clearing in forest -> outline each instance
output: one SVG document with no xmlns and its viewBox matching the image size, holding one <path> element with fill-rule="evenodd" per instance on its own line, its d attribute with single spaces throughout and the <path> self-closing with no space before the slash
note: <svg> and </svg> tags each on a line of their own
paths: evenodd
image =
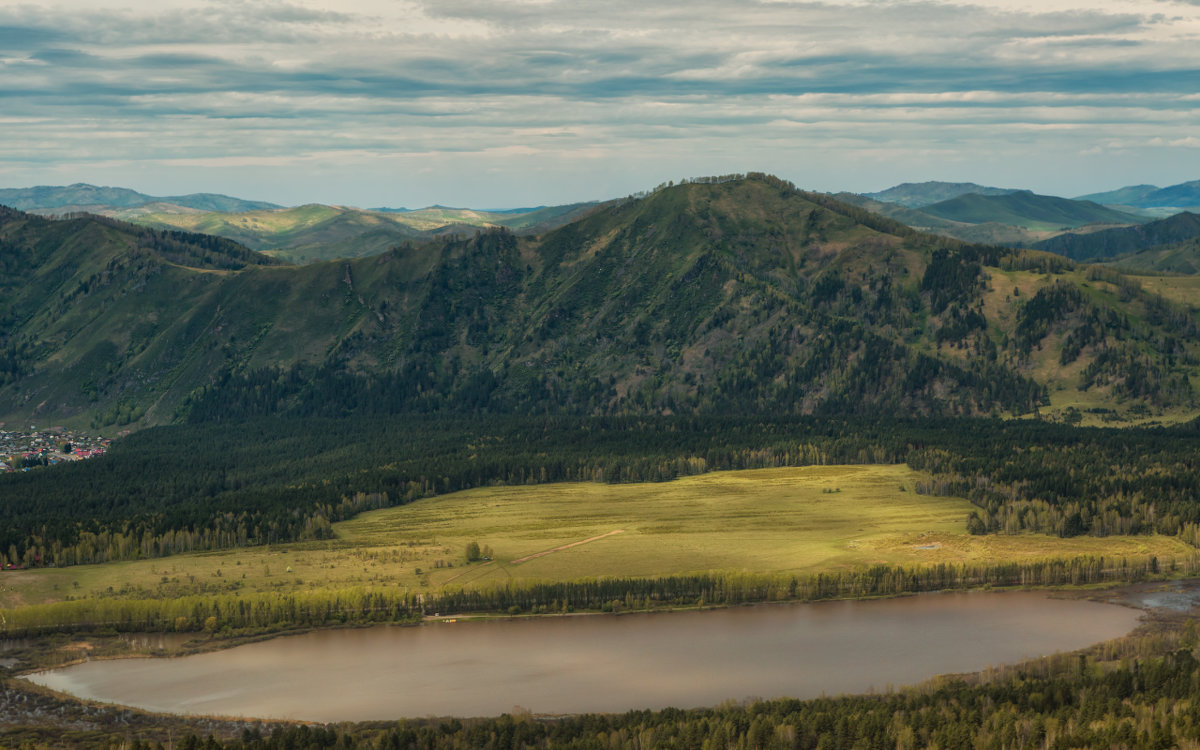
<svg viewBox="0 0 1200 750">
<path fill-rule="evenodd" d="M 444 585 L 467 588 L 511 581 L 558 581 L 607 576 L 656 576 L 702 572 L 808 573 L 873 565 L 1067 558 L 1079 555 L 1189 557 L 1193 551 L 1176 538 L 1157 536 L 1059 539 L 1041 534 L 970 536 L 965 521 L 973 506 L 963 499 L 917 494 L 915 485 L 925 477 L 903 465 L 852 465 L 716 472 L 659 483 L 619 484 L 573 483 L 473 489 L 368 513 L 334 526 L 337 539 L 179 555 L 163 558 L 0 574 L 0 608 L 75 597 L 104 596 L 151 598 L 199 593 L 293 592 L 366 586 L 434 591 Z M 490 552 L 491 560 L 467 564 L 464 551 L 471 541 Z"/>
</svg>

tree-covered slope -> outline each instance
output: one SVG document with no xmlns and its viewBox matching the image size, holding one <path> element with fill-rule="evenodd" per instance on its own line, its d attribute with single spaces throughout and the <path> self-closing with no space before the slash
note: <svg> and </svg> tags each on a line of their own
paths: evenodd
<svg viewBox="0 0 1200 750">
<path fill-rule="evenodd" d="M 1187 241 L 1151 247 L 1138 252 L 1114 257 L 1108 261 L 1116 268 L 1134 273 L 1147 272 L 1155 273 L 1178 274 L 1190 276 L 1200 275 L 1200 237 L 1195 237 Z"/>
<path fill-rule="evenodd" d="M 1117 274 L 1093 276 L 1063 260 L 925 236 L 894 222 L 766 176 L 690 182 L 605 206 L 564 227 L 530 238 L 499 229 L 402 245 L 377 256 L 297 267 L 194 268 L 135 253 L 90 258 L 79 242 L 55 252 L 80 255 L 78 268 L 26 259 L 35 274 L 60 274 L 41 297 L 23 301 L 4 337 L 6 383 L 0 390 L 0 415 L 46 421 L 72 417 L 102 425 L 284 413 L 331 416 L 419 411 L 549 413 L 761 413 L 1024 414 L 1039 408 L 1105 409 L 1118 418 L 1193 406 L 1191 382 L 1200 342 L 1193 313 L 1154 296 Z M 62 245 L 60 225 L 45 223 L 45 245 Z M 79 220 L 89 232 L 116 231 L 104 223 Z"/>
<path fill-rule="evenodd" d="M 1156 246 L 1184 242 L 1200 235 L 1200 215 L 1184 212 L 1165 219 L 1128 227 L 1118 227 L 1084 234 L 1068 233 L 1037 243 L 1036 248 L 1075 259 L 1103 259 L 1137 252 Z"/>
</svg>

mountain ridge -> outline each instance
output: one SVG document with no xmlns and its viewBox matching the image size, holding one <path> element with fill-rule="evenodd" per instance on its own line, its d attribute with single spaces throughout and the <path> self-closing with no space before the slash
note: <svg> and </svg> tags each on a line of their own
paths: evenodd
<svg viewBox="0 0 1200 750">
<path fill-rule="evenodd" d="M 134 208 L 151 203 L 161 203 L 196 210 L 217 210 L 235 212 L 275 208 L 282 208 L 276 204 L 263 201 L 252 201 L 214 193 L 197 193 L 175 196 L 153 196 L 126 188 L 89 185 L 85 183 L 75 183 L 68 186 L 37 186 L 29 188 L 0 188 L 0 204 L 26 211 L 38 210 L 51 211 L 78 211 L 98 207 Z"/>
<path fill-rule="evenodd" d="M 972 193 L 923 207 L 921 211 L 940 218 L 975 224 L 990 222 L 1003 223 L 1034 230 L 1043 229 L 1073 228 L 1090 224 L 1126 224 L 1143 222 L 1146 218 L 1114 210 L 1089 201 L 1076 201 L 1064 198 L 1036 194 L 1031 191 L 1022 190 L 1000 195 L 983 195 Z"/>
<path fill-rule="evenodd" d="M 503 228 L 402 244 L 376 256 L 298 266 L 189 267 L 141 250 L 122 227 L 83 217 L 66 223 L 13 214 L 0 225 L 0 257 L 9 258 L 10 283 L 29 291 L 0 307 L 8 322 L 0 339 L 0 419 L 81 420 L 101 427 L 274 414 L 337 416 L 422 411 L 597 414 L 756 413 L 1026 414 L 1075 406 L 1109 411 L 1191 409 L 1196 397 L 1189 381 L 1200 344 L 1193 313 L 1143 291 L 1121 275 L 1097 276 L 1055 256 L 968 244 L 933 236 L 769 176 L 751 175 L 692 181 L 601 206 L 555 230 L 523 237 Z M 29 248 L 56 244 L 56 254 L 40 255 Z"/>
<path fill-rule="evenodd" d="M 1141 251 L 1157 246 L 1181 242 L 1200 236 L 1200 215 L 1189 212 L 1183 212 L 1167 218 L 1129 227 L 1113 228 L 1085 234 L 1068 233 L 1037 243 L 1035 248 L 1056 253 L 1076 260 L 1091 259 L 1105 259 Z"/>
<path fill-rule="evenodd" d="M 985 186 L 970 182 L 955 182 L 927 181 L 920 183 L 902 183 L 882 191 L 861 194 L 868 198 L 886 203 L 894 203 L 910 208 L 920 208 L 967 194 L 975 194 L 992 196 L 1009 194 L 1017 190 Z"/>
</svg>

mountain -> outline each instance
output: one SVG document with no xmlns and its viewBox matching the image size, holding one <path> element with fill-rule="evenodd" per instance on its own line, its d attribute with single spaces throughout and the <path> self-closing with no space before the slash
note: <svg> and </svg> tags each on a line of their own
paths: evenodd
<svg viewBox="0 0 1200 750">
<path fill-rule="evenodd" d="M 1115 206 L 1138 206 L 1145 197 L 1159 190 L 1158 186 L 1150 185 L 1125 186 L 1115 190 L 1079 196 L 1073 200 L 1090 201 L 1104 205 Z"/>
<path fill-rule="evenodd" d="M 1171 207 L 1175 208 L 1186 207 L 1200 207 L 1200 179 L 1160 189 L 1146 195 L 1138 202 L 1139 207 L 1154 208 Z"/>
<path fill-rule="evenodd" d="M 922 211 L 943 219 L 974 224 L 991 223 L 1007 224 L 1032 230 L 1049 230 L 1078 227 L 1089 224 L 1128 224 L 1144 222 L 1146 218 L 1108 208 L 1089 201 L 1075 201 L 1059 197 L 1040 195 L 1027 191 L 1018 191 L 1003 195 L 989 195 L 969 194 L 924 207 Z"/>
<path fill-rule="evenodd" d="M 961 223 L 947 220 L 897 202 L 889 202 L 854 193 L 838 193 L 831 196 L 838 201 L 861 208 L 874 214 L 892 219 L 919 231 L 934 231 L 945 229 L 950 229 L 961 225 Z"/>
<path fill-rule="evenodd" d="M 1083 234 L 1068 233 L 1037 243 L 1036 248 L 1075 259 L 1103 259 L 1137 252 L 1156 246 L 1182 242 L 1200 236 L 1200 215 L 1184 212 L 1167 218 L 1135 226 L 1114 228 Z"/>
<path fill-rule="evenodd" d="M 252 248 L 294 263 L 302 263 L 346 257 L 357 257 L 381 253 L 405 240 L 423 237 L 426 230 L 439 226 L 434 222 L 413 222 L 388 215 L 340 207 L 312 204 L 288 209 L 250 211 L 236 214 L 203 212 L 183 213 L 172 212 L 136 214 L 117 212 L 117 216 L 149 227 L 178 229 L 225 237 Z"/>
<path fill-rule="evenodd" d="M 898 203 L 887 203 L 856 194 L 840 193 L 832 196 L 839 200 L 864 209 L 878 215 L 893 219 L 919 231 L 950 237 L 970 243 L 1019 247 L 1030 247 L 1049 236 L 1054 236 L 1055 232 L 1033 231 L 1018 226 L 996 222 L 971 223 L 946 219 L 918 209 L 906 207 Z"/>
<path fill-rule="evenodd" d="M 904 183 L 879 192 L 863 194 L 865 197 L 885 203 L 895 203 L 910 208 L 919 208 L 969 194 L 992 196 L 1008 195 L 1016 190 L 983 186 L 973 183 L 964 183 L 929 181 L 921 183 Z"/>
<path fill-rule="evenodd" d="M 57 213 L 86 210 L 97 207 L 110 208 L 132 208 L 152 203 L 177 206 L 186 209 L 209 211 L 239 212 L 280 207 L 274 204 L 260 201 L 249 201 L 218 194 L 203 193 L 166 197 L 155 197 L 124 188 L 102 187 L 81 183 L 68 186 L 46 186 L 0 189 L 0 205 L 27 211 L 39 210 Z"/>
<path fill-rule="evenodd" d="M 766 175 L 692 181 L 598 207 L 574 222 L 537 236 L 519 236 L 503 228 L 402 244 L 380 255 L 289 268 L 220 239 L 211 261 L 196 249 L 167 256 L 128 225 L 92 218 L 55 221 L 11 211 L 0 217 L 0 256 L 10 292 L 0 296 L 0 419 L 114 426 L 278 414 L 335 416 L 422 411 L 605 414 L 990 414 L 1091 407 L 1122 419 L 1167 410 L 1190 412 L 1197 399 L 1188 378 L 1200 357 L 1200 334 L 1193 312 L 1141 290 L 1135 282 L 1105 269 L 1078 269 L 1057 256 L 970 245 L 932 236 Z M 190 249 L 195 235 L 178 235 Z"/>
<path fill-rule="evenodd" d="M 417 210 L 399 209 L 365 210 L 349 207 L 312 204 L 292 208 L 208 193 L 158 197 L 123 188 L 99 187 L 82 183 L 63 187 L 48 186 L 0 190 L 0 203 L 20 210 L 52 216 L 87 212 L 160 229 L 174 229 L 218 235 L 295 264 L 378 254 L 403 241 L 452 233 L 472 233 L 482 228 L 500 226 L 523 232 L 543 232 L 578 218 L 594 208 L 595 203 L 490 211 L 434 206 Z"/>
<path fill-rule="evenodd" d="M 1155 214 L 1168 214 L 1186 210 L 1200 213 L 1200 179 L 1163 188 L 1150 185 L 1130 186 L 1107 192 L 1082 196 L 1078 200 L 1090 200 L 1110 206 L 1129 207 Z"/>
<path fill-rule="evenodd" d="M 232 239 L 247 246 L 293 263 L 306 263 L 332 259 L 361 257 L 378 254 L 404 241 L 454 233 L 473 233 L 483 228 L 501 226 L 520 231 L 542 231 L 559 226 L 592 210 L 596 204 L 579 204 L 531 209 L 523 213 L 497 213 L 437 207 L 407 211 L 377 212 L 346 207 L 311 204 L 294 208 L 236 213 L 205 212 L 145 212 L 140 208 L 112 212 L 117 217 L 148 226 L 207 233 Z"/>
</svg>

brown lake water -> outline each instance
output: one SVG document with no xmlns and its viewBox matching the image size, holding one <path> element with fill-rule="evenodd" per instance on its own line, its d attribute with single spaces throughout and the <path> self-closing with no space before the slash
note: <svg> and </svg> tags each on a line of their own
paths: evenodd
<svg viewBox="0 0 1200 750">
<path fill-rule="evenodd" d="M 589 616 L 320 631 L 185 657 L 95 661 L 28 676 L 31 681 L 84 698 L 124 704 L 158 712 L 302 719 L 328 722 L 430 716 L 488 716 L 523 709 L 542 714 L 621 711 L 647 708 L 711 706 L 732 699 L 817 696 L 880 691 L 947 673 L 964 672 L 1081 647 L 1125 634 L 1138 624 L 1139 610 L 1087 601 L 1052 599 L 1035 592 L 936 594 L 885 600 L 753 606 L 697 612 Z"/>
</svg>

